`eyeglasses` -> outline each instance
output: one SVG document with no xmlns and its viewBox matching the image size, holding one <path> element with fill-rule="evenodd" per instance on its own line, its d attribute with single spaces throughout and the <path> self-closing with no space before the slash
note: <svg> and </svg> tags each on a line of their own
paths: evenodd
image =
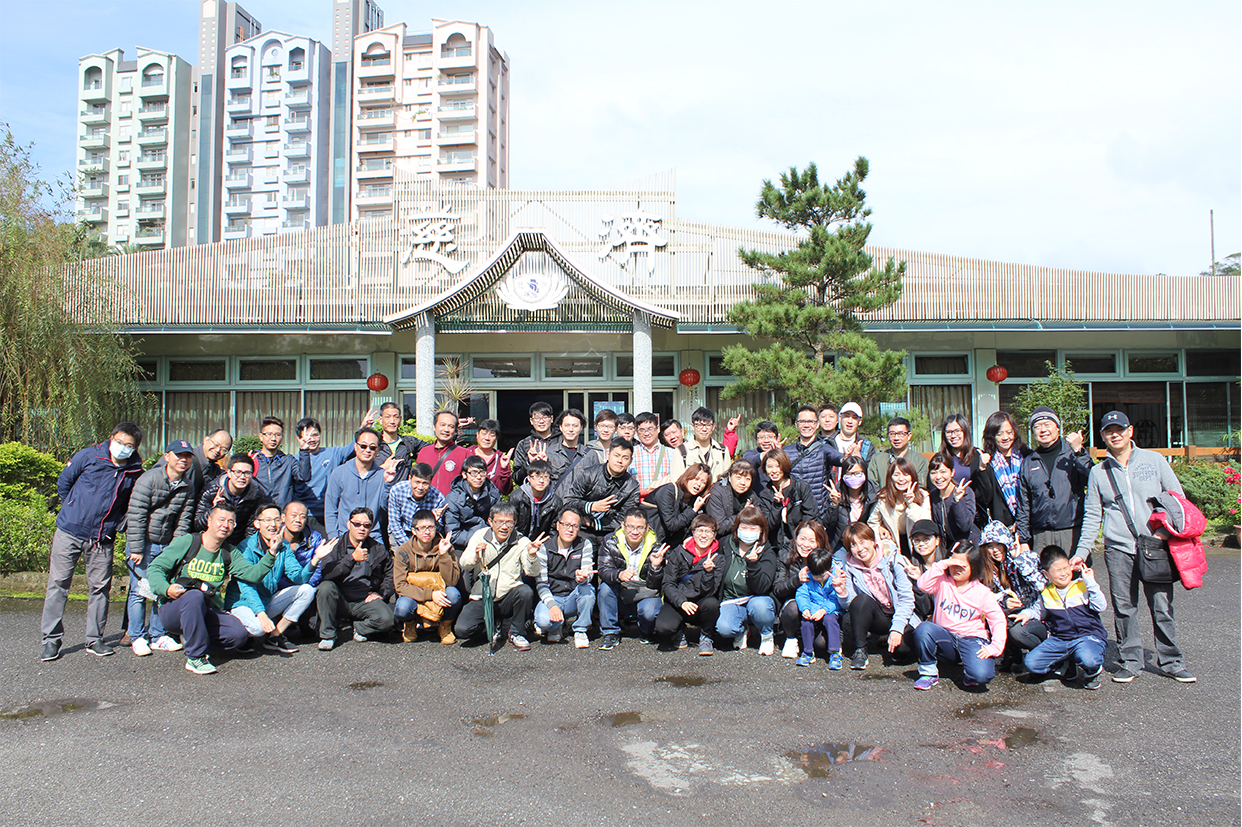
<svg viewBox="0 0 1242 827">
<path fill-rule="evenodd" d="M 897 430 L 889 429 L 888 434 L 889 438 L 896 436 L 905 436 L 909 435 L 909 431 L 903 429 Z"/>
<path fill-rule="evenodd" d="M 927 545 L 932 543 L 936 538 L 930 536 L 920 535 L 910 537 L 910 542 L 915 545 Z"/>
<path fill-rule="evenodd" d="M 493 528 L 509 527 L 513 527 L 516 523 L 512 520 L 500 520 L 498 519 L 491 522 Z"/>
<path fill-rule="evenodd" d="M 580 524 L 571 522 L 557 521 L 557 525 L 567 529 L 574 529 L 576 530 L 580 528 Z"/>
<path fill-rule="evenodd" d="M 468 469 L 463 472 L 465 475 L 474 477 L 479 476 L 486 476 L 486 470 L 480 469 Z"/>
<path fill-rule="evenodd" d="M 943 431 L 946 436 L 951 435 L 961 435 L 965 432 L 960 428 L 947 428 Z"/>
<path fill-rule="evenodd" d="M 818 419 L 798 419 L 795 424 L 802 425 L 818 425 Z"/>
<path fill-rule="evenodd" d="M 414 527 L 413 531 L 420 533 L 432 532 L 436 531 L 437 526 L 433 524 L 431 525 L 418 525 Z"/>
<path fill-rule="evenodd" d="M 253 471 L 249 469 L 229 469 L 228 474 L 240 477 L 246 477 L 253 476 Z"/>
<path fill-rule="evenodd" d="M 551 421 L 552 417 L 548 415 L 540 414 L 535 414 L 530 416 L 530 421 L 545 421 L 543 422 Z"/>
<path fill-rule="evenodd" d="M 707 534 L 714 535 L 717 533 L 716 530 L 708 527 L 700 527 L 693 530 L 693 534 Z"/>
<path fill-rule="evenodd" d="M 378 444 L 374 445 L 367 444 L 355 443 L 355 449 L 358 451 L 374 452 L 378 451 Z"/>
<path fill-rule="evenodd" d="M 370 529 L 373 525 L 373 523 L 367 522 L 360 522 L 353 520 L 349 520 L 349 525 L 358 528 L 365 528 Z"/>
<path fill-rule="evenodd" d="M 216 450 L 222 453 L 226 453 L 229 451 L 229 447 L 222 446 L 212 438 L 208 437 L 204 441 Z"/>
</svg>

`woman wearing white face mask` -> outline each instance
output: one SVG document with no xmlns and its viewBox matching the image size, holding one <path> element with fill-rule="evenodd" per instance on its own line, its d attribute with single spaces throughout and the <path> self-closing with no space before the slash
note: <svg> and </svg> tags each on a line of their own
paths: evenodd
<svg viewBox="0 0 1242 827">
<path fill-rule="evenodd" d="M 775 623 L 775 602 L 771 596 L 778 560 L 777 552 L 767 543 L 768 525 L 758 508 L 748 503 L 738 514 L 733 534 L 725 537 L 722 543 L 721 554 L 724 571 L 719 591 L 720 611 L 716 626 L 717 634 L 723 639 L 733 639 L 737 650 L 746 649 L 747 623 L 756 628 L 760 636 L 759 654 L 764 656 L 774 654 L 773 628 Z"/>
<path fill-rule="evenodd" d="M 846 460 L 840 484 L 829 483 L 829 502 L 824 518 L 824 526 L 832 543 L 827 548 L 838 549 L 843 534 L 850 525 L 857 522 L 866 523 L 870 518 L 878 497 L 878 488 L 867 479 L 865 463 L 858 457 L 851 457 Z"/>
</svg>

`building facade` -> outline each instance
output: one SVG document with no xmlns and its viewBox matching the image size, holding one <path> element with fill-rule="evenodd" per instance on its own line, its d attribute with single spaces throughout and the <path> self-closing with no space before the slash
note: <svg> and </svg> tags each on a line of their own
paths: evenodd
<svg viewBox="0 0 1242 827">
<path fill-rule="evenodd" d="M 221 234 L 225 240 L 304 230 L 326 224 L 329 216 L 330 98 L 330 56 L 326 46 L 307 38 L 269 31 L 230 47 L 224 56 L 228 67 L 225 129 L 224 176 L 220 209 L 225 219 Z"/>
<path fill-rule="evenodd" d="M 508 124 L 509 72 L 507 55 L 495 47 L 488 27 L 459 21 L 433 20 L 432 33 L 410 35 L 403 23 L 358 36 L 354 42 L 351 219 L 392 219 L 395 213 L 395 177 L 398 170 L 411 174 L 414 179 L 444 184 L 500 188 L 508 186 Z"/>
<path fill-rule="evenodd" d="M 332 25 L 331 132 L 331 166 L 330 223 L 339 224 L 349 220 L 350 169 L 353 129 L 353 75 L 355 39 L 360 35 L 383 27 L 383 11 L 371 0 L 334 0 Z"/>
<path fill-rule="evenodd" d="M 142 423 L 163 439 L 197 438 L 210 427 L 255 434 L 263 415 L 319 417 L 331 442 L 343 443 L 369 408 L 394 399 L 429 433 L 446 371 L 458 371 L 471 385 L 461 411 L 501 421 L 503 448 L 526 434 L 529 404 L 546 400 L 555 408 L 646 410 L 683 419 L 700 403 L 750 423 L 768 415 L 773 401 L 761 393 L 727 400 L 721 350 L 732 342 L 763 347 L 729 324 L 728 309 L 751 295 L 759 276 L 739 261 L 738 247 L 778 252 L 797 243 L 794 235 L 695 223 L 678 216 L 671 175 L 624 192 L 562 192 L 495 190 L 440 185 L 398 174 L 392 219 L 322 227 L 298 236 L 250 238 L 217 245 L 99 261 L 125 286 L 123 326 L 142 338 L 149 390 L 157 401 Z M 924 411 L 933 421 L 952 411 L 966 414 L 978 435 L 988 415 L 1008 404 L 1017 390 L 1045 372 L 1043 361 L 1071 362 L 1088 385 L 1094 421 L 1114 407 L 1126 410 L 1144 447 L 1218 446 L 1239 426 L 1239 316 L 1242 282 L 1238 277 L 1127 275 L 1044 268 L 877 247 L 870 254 L 909 262 L 902 297 L 894 306 L 867 316 L 867 328 L 883 348 L 906 350 L 910 391 L 904 404 Z M 985 374 L 996 363 L 1008 368 L 1009 378 L 997 386 Z M 695 368 L 702 380 L 690 388 L 678 381 L 682 369 Z M 367 377 L 383 375 L 383 391 L 368 391 Z"/>
<path fill-rule="evenodd" d="M 187 217 L 186 244 L 198 244 L 220 241 L 223 215 L 220 211 L 224 174 L 226 71 L 225 53 L 230 46 L 258 35 L 262 30 L 261 23 L 236 3 L 223 0 L 201 0 L 200 13 L 198 62 L 195 68 L 192 89 L 194 101 L 189 120 L 190 155 L 188 161 L 188 175 L 193 195 Z"/>
<path fill-rule="evenodd" d="M 79 62 L 79 97 L 77 162 L 78 182 L 77 219 L 93 225 L 110 244 L 154 249 L 181 246 L 186 243 L 186 220 L 190 194 L 186 171 L 189 148 L 188 134 L 180 126 L 188 121 L 191 104 L 192 70 L 187 62 L 171 53 L 139 48 L 135 60 L 125 61 L 123 49 L 82 57 Z"/>
</svg>

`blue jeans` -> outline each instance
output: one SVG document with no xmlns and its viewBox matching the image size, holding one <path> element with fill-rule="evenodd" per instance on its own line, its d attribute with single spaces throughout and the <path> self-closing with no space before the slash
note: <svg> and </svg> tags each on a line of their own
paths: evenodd
<svg viewBox="0 0 1242 827">
<path fill-rule="evenodd" d="M 601 634 L 621 634 L 620 621 L 623 611 L 626 616 L 636 615 L 639 627 L 644 635 L 651 635 L 658 615 L 663 604 L 659 597 L 651 597 L 636 601 L 630 597 L 631 589 L 615 588 L 605 581 L 601 581 L 598 588 L 598 600 Z"/>
<path fill-rule="evenodd" d="M 918 661 L 918 671 L 921 676 L 938 676 L 938 659 L 961 664 L 966 684 L 984 685 L 995 676 L 994 658 L 982 658 L 978 656 L 980 649 L 990 643 L 988 639 L 958 636 L 929 621 L 924 621 L 914 628 L 914 638 Z"/>
<path fill-rule="evenodd" d="M 145 577 L 149 563 L 164 550 L 165 545 L 148 543 L 144 551 L 141 563 L 132 565 L 127 597 L 128 633 L 131 639 L 146 638 L 153 642 L 166 633 L 157 608 L 152 606 L 149 629 L 146 618 L 147 601 L 138 594 L 136 589 L 139 579 Z"/>
<path fill-rule="evenodd" d="M 586 633 L 590 626 L 592 614 L 596 599 L 595 589 L 590 582 L 580 583 L 569 595 L 554 597 L 566 620 L 571 620 L 573 631 Z M 540 601 L 534 607 L 534 624 L 550 634 L 558 634 L 563 623 L 551 623 L 548 605 Z"/>
<path fill-rule="evenodd" d="M 718 635 L 725 639 L 735 638 L 744 631 L 748 622 L 758 630 L 762 639 L 772 637 L 776 616 L 775 602 L 769 596 L 753 596 L 744 604 L 727 604 L 722 602 L 716 628 Z"/>
<path fill-rule="evenodd" d="M 1027 654 L 1024 660 L 1027 669 L 1034 674 L 1046 674 L 1059 664 L 1067 660 L 1079 663 L 1090 674 L 1096 674 L 1102 668 L 1106 642 L 1094 635 L 1085 635 L 1071 640 L 1065 640 L 1050 636 Z"/>
<path fill-rule="evenodd" d="M 412 598 L 404 596 L 398 596 L 394 606 L 395 619 L 398 624 L 403 624 L 416 618 L 418 603 Z M 452 585 L 445 589 L 445 596 L 455 608 L 460 604 L 462 597 L 460 590 Z"/>
</svg>

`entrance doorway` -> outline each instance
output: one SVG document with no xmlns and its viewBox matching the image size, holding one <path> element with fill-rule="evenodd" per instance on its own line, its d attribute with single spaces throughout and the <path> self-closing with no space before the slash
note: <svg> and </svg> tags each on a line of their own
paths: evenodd
<svg viewBox="0 0 1242 827">
<path fill-rule="evenodd" d="M 495 416 L 501 428 L 499 446 L 506 451 L 531 433 L 529 414 L 530 407 L 537 402 L 547 402 L 553 409 L 555 417 L 564 409 L 564 392 L 550 389 L 544 390 L 528 389 L 524 390 L 495 390 Z"/>
</svg>

